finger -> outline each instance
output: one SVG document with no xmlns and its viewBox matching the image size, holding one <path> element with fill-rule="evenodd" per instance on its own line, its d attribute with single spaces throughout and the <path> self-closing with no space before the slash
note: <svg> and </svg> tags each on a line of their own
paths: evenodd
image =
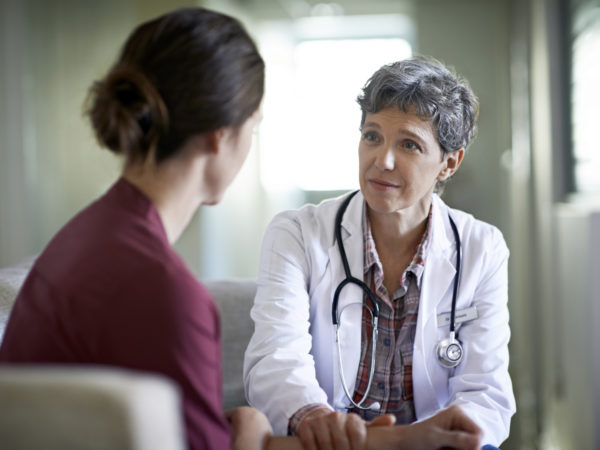
<svg viewBox="0 0 600 450">
<path fill-rule="evenodd" d="M 349 413 L 346 422 L 346 434 L 350 443 L 351 450 L 365 450 L 367 443 L 367 433 L 366 422 L 355 413 Z"/>
<path fill-rule="evenodd" d="M 481 436 L 478 434 L 473 434 L 462 431 L 440 431 L 437 433 L 438 442 L 435 444 L 439 447 L 447 447 L 468 450 L 477 450 L 481 448 Z"/>
<path fill-rule="evenodd" d="M 301 443 L 304 450 L 316 450 L 318 449 L 316 437 L 311 426 L 310 422 L 303 421 L 298 427 L 296 431 L 296 435 L 299 439 Z"/>
<path fill-rule="evenodd" d="M 330 433 L 328 421 L 327 416 L 321 418 L 317 420 L 313 420 L 312 427 L 318 449 L 329 449 L 333 448 L 331 438 L 332 434 Z"/>
<path fill-rule="evenodd" d="M 482 429 L 473 421 L 469 418 L 465 416 L 465 417 L 461 419 L 459 423 L 453 425 L 453 430 L 460 430 L 472 434 L 478 435 L 482 434 Z"/>
<path fill-rule="evenodd" d="M 380 426 L 390 426 L 395 424 L 396 422 L 396 417 L 392 414 L 386 414 L 379 416 L 374 419 L 367 424 L 367 426 L 371 427 Z"/>
<path fill-rule="evenodd" d="M 327 423 L 331 441 L 335 450 L 350 450 L 350 443 L 347 436 L 345 427 L 348 418 L 346 413 L 338 412 L 332 412 L 327 418 Z"/>
<path fill-rule="evenodd" d="M 456 430 L 460 430 L 468 432 L 474 434 L 481 434 L 482 432 L 481 428 L 458 406 L 454 405 L 448 410 L 452 415 L 451 429 Z"/>
</svg>

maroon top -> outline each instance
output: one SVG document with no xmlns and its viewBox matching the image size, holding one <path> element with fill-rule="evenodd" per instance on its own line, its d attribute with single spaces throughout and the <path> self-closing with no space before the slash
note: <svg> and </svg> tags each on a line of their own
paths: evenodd
<svg viewBox="0 0 600 450">
<path fill-rule="evenodd" d="M 37 260 L 18 295 L 10 317 L 0 351 L 0 362 L 86 363 L 116 366 L 163 374 L 176 381 L 182 390 L 188 441 L 192 449 L 224 449 L 230 446 L 229 426 L 222 412 L 222 383 L 219 318 L 217 309 L 208 291 L 194 277 L 170 245 L 157 210 L 149 199 L 124 179 L 120 179 L 105 195 L 77 215 L 57 234 Z"/>
</svg>

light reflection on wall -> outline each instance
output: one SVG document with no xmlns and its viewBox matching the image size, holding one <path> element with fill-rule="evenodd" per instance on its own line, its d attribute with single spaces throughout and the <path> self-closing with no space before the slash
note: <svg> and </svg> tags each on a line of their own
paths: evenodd
<svg viewBox="0 0 600 450">
<path fill-rule="evenodd" d="M 365 19 L 363 27 L 353 25 L 351 33 L 342 25 L 336 39 L 332 19 L 321 23 L 328 26 L 320 31 L 310 27 L 310 40 L 300 37 L 290 28 L 264 27 L 259 39 L 262 53 L 266 61 L 267 71 L 266 93 L 263 107 L 264 117 L 260 132 L 260 182 L 268 192 L 300 189 L 306 191 L 343 190 L 357 188 L 357 153 L 361 112 L 355 100 L 363 85 L 376 69 L 385 64 L 411 56 L 412 50 L 407 26 L 392 26 L 392 33 L 386 27 L 390 17 L 385 18 L 378 30 L 372 18 Z M 357 24 L 357 17 L 352 17 L 352 23 Z M 307 30 L 307 23 L 302 23 L 303 29 Z M 348 20 L 340 16 L 336 21 Z M 326 37 L 319 40 L 319 34 Z"/>
</svg>

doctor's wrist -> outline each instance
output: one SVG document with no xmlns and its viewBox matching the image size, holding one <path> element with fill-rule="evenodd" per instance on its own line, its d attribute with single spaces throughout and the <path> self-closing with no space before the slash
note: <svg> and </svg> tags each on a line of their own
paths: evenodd
<svg viewBox="0 0 600 450">
<path fill-rule="evenodd" d="M 304 406 L 297 410 L 290 418 L 288 424 L 288 435 L 292 436 L 295 435 L 298 428 L 301 422 L 305 419 L 309 417 L 324 415 L 331 413 L 332 409 L 328 405 L 320 403 L 312 403 Z"/>
</svg>

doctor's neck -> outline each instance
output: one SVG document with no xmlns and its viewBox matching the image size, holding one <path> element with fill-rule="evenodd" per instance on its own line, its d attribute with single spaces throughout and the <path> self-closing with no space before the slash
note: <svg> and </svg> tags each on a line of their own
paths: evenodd
<svg viewBox="0 0 600 450">
<path fill-rule="evenodd" d="M 387 246 L 394 246 L 399 245 L 403 248 L 406 244 L 411 248 L 413 240 L 418 242 L 423 234 L 426 228 L 431 205 L 431 196 L 427 202 L 420 202 L 408 208 L 390 212 L 384 211 L 377 211 L 367 205 L 367 210 L 372 232 L 376 242 L 385 242 Z"/>
</svg>

